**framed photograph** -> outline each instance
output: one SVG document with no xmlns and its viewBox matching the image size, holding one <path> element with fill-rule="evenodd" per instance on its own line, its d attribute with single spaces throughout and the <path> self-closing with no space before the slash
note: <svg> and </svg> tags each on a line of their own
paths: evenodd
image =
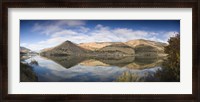
<svg viewBox="0 0 200 102">
<path fill-rule="evenodd" d="M 155 0 L 128 1 L 130 0 L 112 2 L 112 0 L 102 1 L 97 0 L 93 1 L 73 1 L 69 0 L 64 2 L 59 1 L 55 2 L 50 1 L 46 2 L 42 0 L 30 1 L 23 2 L 19 0 L 15 1 L 3 1 L 2 6 L 2 21 L 1 60 L 1 71 L 2 101 L 14 100 L 35 101 L 44 101 L 93 100 L 100 101 L 121 100 L 125 101 L 132 100 L 144 102 L 146 100 L 160 102 L 177 102 L 178 101 L 199 102 L 199 76 L 200 74 L 198 62 L 199 28 L 198 30 L 199 23 L 198 16 L 200 2 L 196 1 L 183 0 L 171 1 Z"/>
</svg>

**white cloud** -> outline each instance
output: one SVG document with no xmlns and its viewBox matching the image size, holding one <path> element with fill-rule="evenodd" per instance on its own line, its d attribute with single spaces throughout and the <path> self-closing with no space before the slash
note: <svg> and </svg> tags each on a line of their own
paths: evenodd
<svg viewBox="0 0 200 102">
<path fill-rule="evenodd" d="M 109 29 L 109 27 L 104 26 L 100 24 L 98 24 L 94 27 L 96 28 L 94 29 L 105 30 Z"/>
<path fill-rule="evenodd" d="M 76 20 L 76 21 L 71 20 L 68 20 L 64 21 L 56 21 L 52 23 L 52 22 L 50 23 L 48 22 L 40 24 L 39 23 L 35 23 L 32 29 L 34 29 L 31 31 L 35 32 L 37 31 L 41 31 L 41 34 L 44 34 L 49 35 L 62 30 L 65 29 L 62 27 L 79 27 L 85 25 L 85 21 L 80 21 Z M 83 29 L 82 27 L 81 29 Z"/>
<path fill-rule="evenodd" d="M 44 48 L 48 48 L 49 47 L 45 45 L 44 47 L 44 45 L 36 44 L 30 44 L 26 46 L 25 47 L 37 52 L 38 52 L 42 49 Z"/>
<path fill-rule="evenodd" d="M 58 31 L 62 30 L 60 27 L 52 25 L 48 25 L 50 26 L 46 26 L 46 28 L 44 28 L 44 30 L 40 33 L 44 34 L 49 35 Z"/>
<path fill-rule="evenodd" d="M 176 34 L 180 34 L 178 32 L 174 31 L 169 31 L 171 32 L 166 32 L 165 36 L 168 38 L 170 37 L 174 37 Z"/>
<path fill-rule="evenodd" d="M 51 38 L 47 40 L 39 42 L 39 44 L 50 45 L 58 44 L 59 43 L 64 41 L 66 39 L 62 37 L 53 37 L 55 38 Z"/>
<path fill-rule="evenodd" d="M 90 29 L 86 27 L 81 26 L 79 29 L 80 32 L 85 33 L 89 31 Z"/>
<path fill-rule="evenodd" d="M 49 24 L 47 23 L 43 24 L 35 23 L 32 29 L 33 32 L 41 32 L 39 33 L 48 35 L 58 31 L 62 30 L 61 27 L 60 27 L 57 25 Z"/>
<path fill-rule="evenodd" d="M 42 30 L 43 26 L 38 23 L 35 23 L 32 29 L 32 31 L 38 31 Z"/>
<path fill-rule="evenodd" d="M 100 24 L 97 24 L 95 28 L 98 29 L 102 28 L 104 26 Z"/>
<path fill-rule="evenodd" d="M 24 47 L 26 47 L 34 51 L 40 52 L 39 51 L 45 48 L 48 48 L 56 46 L 59 44 L 60 44 L 65 41 L 66 41 L 66 39 L 62 37 L 53 37 L 55 38 L 51 38 L 47 40 L 41 41 L 37 43 L 32 44 L 28 44 Z"/>
<path fill-rule="evenodd" d="M 60 26 L 47 25 L 49 26 L 45 27 L 50 29 L 46 29 L 34 28 L 37 30 L 39 29 L 40 31 L 41 32 L 46 33 L 50 38 L 46 40 L 33 44 L 26 45 L 26 47 L 30 48 L 30 49 L 38 51 L 44 48 L 52 47 L 57 45 L 67 40 L 69 40 L 73 42 L 79 44 L 77 43 L 96 42 L 125 42 L 129 40 L 140 39 L 147 39 L 162 42 L 167 42 L 167 41 L 169 37 L 174 35 L 174 33 L 179 33 L 177 32 L 172 31 L 168 32 L 153 32 L 141 30 L 136 30 L 125 28 L 117 28 L 113 29 L 107 26 L 104 26 L 100 24 L 97 25 L 92 29 L 82 26 L 85 23 L 77 22 L 70 22 L 70 25 L 69 22 L 59 22 L 59 23 L 55 25 L 65 25 L 69 26 L 76 25 L 82 25 L 75 28 L 77 29 L 63 28 L 60 28 Z"/>
<path fill-rule="evenodd" d="M 161 42 L 166 43 L 166 41 L 161 39 L 154 36 L 151 37 L 146 40 L 149 40 Z"/>
<path fill-rule="evenodd" d="M 77 20 L 73 21 L 74 20 L 67 20 L 65 21 L 59 21 L 55 24 L 61 26 L 73 26 L 71 27 L 76 26 L 80 26 L 85 25 L 85 21 L 81 21 Z"/>
<path fill-rule="evenodd" d="M 119 36 L 126 37 L 124 38 L 134 39 L 142 37 L 144 37 L 148 36 L 149 32 L 139 30 L 135 30 L 124 28 L 119 28 L 114 30 L 113 29 L 113 33 L 118 35 Z"/>
<path fill-rule="evenodd" d="M 20 43 L 20 47 L 21 45 L 23 47 L 29 45 L 26 43 Z"/>
<path fill-rule="evenodd" d="M 72 30 L 63 30 L 58 32 L 57 32 L 53 34 L 52 33 L 52 37 L 56 37 L 66 35 L 74 35 L 78 33 Z"/>
<path fill-rule="evenodd" d="M 165 32 L 164 36 L 163 40 L 164 38 L 164 41 L 169 41 L 167 40 L 171 37 L 173 37 L 177 34 L 178 34 L 180 33 L 175 31 L 171 31 L 169 32 Z"/>
</svg>

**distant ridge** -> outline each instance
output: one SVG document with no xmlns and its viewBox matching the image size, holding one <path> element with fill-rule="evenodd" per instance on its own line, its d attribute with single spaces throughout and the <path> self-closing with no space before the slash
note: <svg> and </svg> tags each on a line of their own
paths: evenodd
<svg viewBox="0 0 200 102">
<path fill-rule="evenodd" d="M 21 47 L 20 45 L 20 54 L 23 54 L 21 55 L 25 54 L 34 55 L 38 54 L 38 53 L 29 49 L 25 47 Z"/>
<path fill-rule="evenodd" d="M 20 45 L 20 53 L 27 53 L 31 51 L 31 50 L 25 47 L 21 47 Z"/>
</svg>

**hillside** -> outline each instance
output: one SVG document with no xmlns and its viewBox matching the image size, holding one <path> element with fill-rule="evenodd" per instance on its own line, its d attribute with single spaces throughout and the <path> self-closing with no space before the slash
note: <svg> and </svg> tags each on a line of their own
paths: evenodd
<svg viewBox="0 0 200 102">
<path fill-rule="evenodd" d="M 31 50 L 25 47 L 20 47 L 20 53 L 25 53 L 23 54 L 28 53 L 31 51 Z"/>
<path fill-rule="evenodd" d="M 113 44 L 122 43 L 120 42 L 92 42 L 88 43 L 81 43 L 77 46 L 79 46 L 86 49 L 93 51 L 97 50 L 106 46 L 108 46 Z"/>
<path fill-rule="evenodd" d="M 70 41 L 66 41 L 61 44 L 55 47 L 49 49 L 45 49 L 40 53 L 43 55 L 81 55 L 89 51 L 85 49 L 78 46 Z"/>
<path fill-rule="evenodd" d="M 96 57 L 101 57 L 114 58 L 128 56 L 132 56 L 151 57 L 156 57 L 162 55 L 164 55 L 164 46 L 168 45 L 164 43 L 147 40 L 141 39 L 137 39 L 139 40 L 132 40 L 125 42 L 95 42 L 87 43 L 75 44 L 70 41 L 66 41 L 59 45 L 51 48 L 47 48 L 42 50 L 40 54 L 43 55 L 75 55 L 79 56 Z"/>
<path fill-rule="evenodd" d="M 164 53 L 164 46 L 167 46 L 167 44 L 165 43 L 153 41 L 141 39 L 136 39 L 138 40 L 132 40 L 125 42 L 126 44 L 134 48 L 136 48 L 136 46 L 147 46 L 145 47 L 150 46 L 153 48 L 155 48 L 155 50 L 156 50 L 160 53 Z"/>
<path fill-rule="evenodd" d="M 106 46 L 96 51 L 107 53 L 109 53 L 120 56 L 127 55 L 134 55 L 135 53 L 134 49 L 131 47 L 127 45 L 122 43 L 117 43 L 119 44 L 114 44 Z"/>
</svg>

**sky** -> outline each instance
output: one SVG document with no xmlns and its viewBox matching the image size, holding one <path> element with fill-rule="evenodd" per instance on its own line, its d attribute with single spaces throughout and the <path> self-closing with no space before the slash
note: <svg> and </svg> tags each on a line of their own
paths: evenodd
<svg viewBox="0 0 200 102">
<path fill-rule="evenodd" d="M 30 49 L 34 51 L 39 51 L 45 48 L 53 47 L 67 40 L 71 41 L 77 44 L 81 43 L 94 42 L 125 42 L 130 40 L 139 39 L 143 39 L 157 41 L 167 43 L 168 39 L 176 34 L 179 34 L 180 30 L 180 20 L 20 20 L 20 46 L 22 46 Z"/>
</svg>

